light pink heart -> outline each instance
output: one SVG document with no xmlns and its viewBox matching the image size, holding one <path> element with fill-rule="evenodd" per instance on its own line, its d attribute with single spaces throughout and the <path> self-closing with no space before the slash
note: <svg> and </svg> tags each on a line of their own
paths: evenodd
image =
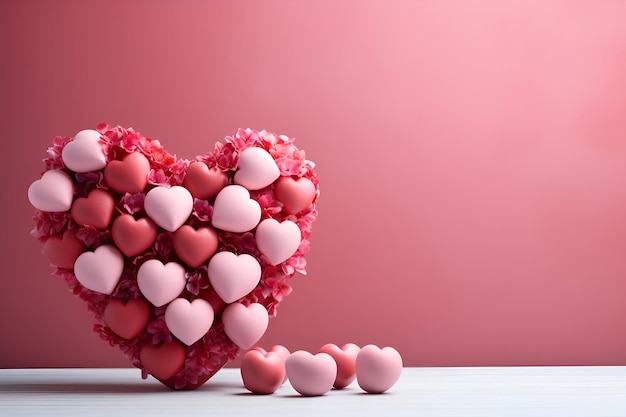
<svg viewBox="0 0 626 417">
<path fill-rule="evenodd" d="M 74 265 L 74 273 L 78 281 L 86 288 L 104 294 L 111 294 L 119 281 L 123 272 L 124 266 L 124 261 L 123 256 L 119 250 L 112 245 L 103 245 L 91 252 L 85 252 L 78 256 Z"/>
<path fill-rule="evenodd" d="M 301 231 L 297 224 L 289 220 L 286 220 L 280 223 L 274 219 L 264 219 L 258 226 L 256 230 L 255 237 L 257 246 L 260 252 L 269 260 L 271 265 L 276 265 L 290 258 L 297 250 L 301 241 Z"/>
<path fill-rule="evenodd" d="M 365 345 L 359 352 L 356 359 L 356 376 L 359 386 L 368 393 L 382 393 L 390 389 L 397 382 L 400 377 L 403 365 L 402 359 L 398 351 L 391 347 L 385 347 L 382 349 L 374 345 Z"/>
<path fill-rule="evenodd" d="M 249 190 L 259 190 L 271 184 L 280 177 L 280 171 L 275 161 L 267 151 L 258 147 L 252 147 L 242 151 L 239 157 L 237 167 L 238 169 L 234 176 L 234 182 L 245 187 Z"/>
<path fill-rule="evenodd" d="M 40 179 L 33 182 L 28 189 L 28 198 L 31 204 L 39 210 L 49 212 L 61 212 L 69 210 L 73 201 L 73 182 L 70 176 L 66 173 L 60 170 L 51 170 L 44 173 Z"/>
<path fill-rule="evenodd" d="M 253 229 L 259 223 L 261 216 L 261 209 L 259 204 L 254 200 L 250 199 L 250 195 L 247 189 L 239 185 L 231 185 L 222 189 L 216 197 L 211 221 L 213 226 L 224 231 L 242 233 Z"/>
<path fill-rule="evenodd" d="M 104 168 L 107 164 L 107 160 L 102 148 L 101 134 L 95 130 L 87 129 L 79 132 L 75 135 L 74 139 L 65 146 L 62 151 L 62 159 L 65 166 L 72 171 L 80 173 L 95 171 Z"/>
<path fill-rule="evenodd" d="M 227 303 L 232 303 L 247 295 L 256 287 L 260 280 L 261 276 L 261 268 L 259 263 L 253 256 L 246 254 L 237 255 L 228 251 L 223 251 L 215 254 L 210 260 L 208 264 L 208 275 L 211 285 L 222 300 Z"/>
<path fill-rule="evenodd" d="M 222 320 L 224 327 L 224 332 L 236 345 L 245 350 L 250 349 L 253 345 L 259 341 L 267 329 L 269 322 L 268 312 L 264 306 L 258 303 L 253 303 L 247 306 L 239 303 L 235 303 L 227 306 L 222 313 Z"/>
<path fill-rule="evenodd" d="M 287 376 L 293 388 L 302 395 L 307 396 L 318 396 L 323 395 L 331 389 L 335 380 L 337 372 L 337 367 L 336 363 L 332 357 L 325 353 L 319 353 L 315 355 L 305 351 L 300 350 L 293 353 L 287 359 L 285 363 Z"/>
<path fill-rule="evenodd" d="M 159 226 L 168 231 L 173 232 L 183 225 L 189 217 L 193 209 L 193 198 L 188 190 L 180 186 L 167 187 L 159 186 L 150 190 L 146 195 L 144 203 L 144 207 L 149 217 Z"/>
<path fill-rule="evenodd" d="M 143 263 L 139 268 L 137 274 L 137 281 L 139 289 L 146 299 L 148 299 L 154 306 L 159 307 L 168 303 L 180 295 L 184 289 L 186 284 L 186 280 L 185 269 L 179 264 L 175 262 L 170 262 L 164 265 L 162 262 L 156 259 L 152 259 Z"/>
<path fill-rule="evenodd" d="M 209 330 L 213 324 L 214 316 L 214 312 L 210 304 L 206 301 L 202 299 L 196 299 L 190 302 L 183 298 L 177 298 L 170 303 L 165 312 L 165 322 L 171 333 L 184 343 L 189 346 L 203 337 Z"/>
</svg>

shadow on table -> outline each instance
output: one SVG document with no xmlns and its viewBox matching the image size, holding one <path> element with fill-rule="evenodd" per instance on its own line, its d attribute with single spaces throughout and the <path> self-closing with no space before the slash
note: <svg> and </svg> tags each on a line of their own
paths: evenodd
<svg viewBox="0 0 626 417">
<path fill-rule="evenodd" d="M 153 383 L 143 383 L 139 382 L 135 383 L 81 382 L 72 382 L 66 381 L 52 383 L 48 382 L 44 383 L 0 383 L 0 393 L 64 393 L 87 394 L 101 393 L 104 394 L 116 394 L 159 393 L 173 393 L 182 392 L 173 390 L 161 384 Z M 236 384 L 212 383 L 207 383 L 194 391 L 201 392 L 207 392 L 229 390 L 235 388 L 241 388 L 241 386 Z"/>
</svg>

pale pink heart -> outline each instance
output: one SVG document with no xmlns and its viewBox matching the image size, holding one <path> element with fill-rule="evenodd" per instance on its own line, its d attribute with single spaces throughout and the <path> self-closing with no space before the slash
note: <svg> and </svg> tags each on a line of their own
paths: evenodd
<svg viewBox="0 0 626 417">
<path fill-rule="evenodd" d="M 403 365 L 401 356 L 397 350 L 391 347 L 385 347 L 382 349 L 374 345 L 365 345 L 359 352 L 356 359 L 356 376 L 359 386 L 368 393 L 382 393 L 390 389 L 397 382 L 400 377 Z"/>
<path fill-rule="evenodd" d="M 222 313 L 222 320 L 224 327 L 224 332 L 236 345 L 245 350 L 250 349 L 264 335 L 269 323 L 269 318 L 268 313 L 265 307 L 258 303 L 253 303 L 247 306 L 239 303 L 235 303 L 227 306 Z"/>
<path fill-rule="evenodd" d="M 287 220 L 279 223 L 276 219 L 264 219 L 258 226 L 256 230 L 255 237 L 257 246 L 260 252 L 269 260 L 271 265 L 276 265 L 290 258 L 297 250 L 301 241 L 301 232 L 299 227 L 293 221 Z"/>
<path fill-rule="evenodd" d="M 183 298 L 177 298 L 170 303 L 165 312 L 165 321 L 167 326 L 171 333 L 184 343 L 189 346 L 203 337 L 209 330 L 213 324 L 214 314 L 212 307 L 208 302 L 202 299 L 196 299 L 190 302 Z"/>
<path fill-rule="evenodd" d="M 73 181 L 68 174 L 60 170 L 51 170 L 44 173 L 40 179 L 33 182 L 28 189 L 28 198 L 31 204 L 39 210 L 49 212 L 61 212 L 69 210 L 73 201 Z"/>
<path fill-rule="evenodd" d="M 280 177 L 280 171 L 275 161 L 267 151 L 258 147 L 251 147 L 243 151 L 239 156 L 237 167 L 237 171 L 234 176 L 234 182 L 245 187 L 249 190 L 259 190 L 271 184 Z"/>
<path fill-rule="evenodd" d="M 173 232 L 183 225 L 189 217 L 193 209 L 193 198 L 188 190 L 180 186 L 165 187 L 159 186 L 150 190 L 146 195 L 144 203 L 144 207 L 149 217 L 159 226 L 168 231 Z"/>
<path fill-rule="evenodd" d="M 303 177 L 295 179 L 287 176 L 285 177 L 280 177 L 274 184 L 274 188 L 273 189 L 277 199 L 281 201 L 284 205 L 284 211 L 289 214 L 297 214 L 309 207 L 315 198 L 316 194 L 316 189 L 314 184 L 308 179 Z"/>
<path fill-rule="evenodd" d="M 259 223 L 261 216 L 261 208 L 257 201 L 250 199 L 250 195 L 247 189 L 239 185 L 231 185 L 222 189 L 216 197 L 211 221 L 213 226 L 224 231 L 242 233 L 253 229 Z"/>
<path fill-rule="evenodd" d="M 305 351 L 300 350 L 293 353 L 286 360 L 285 365 L 287 376 L 293 388 L 302 395 L 307 396 L 318 396 L 323 395 L 331 389 L 335 380 L 337 372 L 337 366 L 335 360 L 329 355 L 325 353 L 319 353 L 315 355 Z"/>
<path fill-rule="evenodd" d="M 103 152 L 102 145 L 101 134 L 95 130 L 87 129 L 79 132 L 75 135 L 74 139 L 65 146 L 62 151 L 62 159 L 65 166 L 69 169 L 75 172 L 81 173 L 99 170 L 103 168 L 107 165 L 107 159 Z"/>
<path fill-rule="evenodd" d="M 231 303 L 236 301 L 250 293 L 256 287 L 260 280 L 261 276 L 261 268 L 259 263 L 253 256 L 246 254 L 237 255 L 228 251 L 223 251 L 215 254 L 210 260 L 208 264 L 208 276 L 211 284 L 215 291 L 224 302 Z"/>
<path fill-rule="evenodd" d="M 137 274 L 137 281 L 139 289 L 146 299 L 148 299 L 154 306 L 159 307 L 164 305 L 173 300 L 181 294 L 185 287 L 186 281 L 185 269 L 179 264 L 175 262 L 170 262 L 164 265 L 162 262 L 156 259 L 152 259 L 143 263 L 139 268 Z"/>
<path fill-rule="evenodd" d="M 123 254 L 113 245 L 103 245 L 91 252 L 85 252 L 78 256 L 74 265 L 74 273 L 78 281 L 86 288 L 104 294 L 111 294 L 119 281 L 123 272 L 124 266 Z"/>
</svg>

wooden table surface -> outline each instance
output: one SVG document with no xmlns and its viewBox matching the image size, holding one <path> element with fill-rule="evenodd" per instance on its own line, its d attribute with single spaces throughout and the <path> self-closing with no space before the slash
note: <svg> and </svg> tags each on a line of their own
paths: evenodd
<svg viewBox="0 0 626 417">
<path fill-rule="evenodd" d="M 287 382 L 273 395 L 253 395 L 244 390 L 238 369 L 224 369 L 196 391 L 182 392 L 169 390 L 153 379 L 141 380 L 138 369 L 0 369 L 0 416 L 45 415 L 74 416 L 128 415 L 137 416 L 224 416 L 249 416 L 253 415 L 300 416 L 372 415 L 394 417 L 405 416 L 561 416 L 626 417 L 626 367 L 484 367 L 480 368 L 405 368 L 398 383 L 387 393 L 378 395 L 365 394 L 355 382 L 344 390 L 333 390 L 322 397 L 300 397 Z"/>
</svg>

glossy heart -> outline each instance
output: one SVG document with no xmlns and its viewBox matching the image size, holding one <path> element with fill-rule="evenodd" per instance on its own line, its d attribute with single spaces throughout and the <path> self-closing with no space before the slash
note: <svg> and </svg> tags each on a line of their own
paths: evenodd
<svg viewBox="0 0 626 417">
<path fill-rule="evenodd" d="M 28 190 L 28 197 L 31 204 L 39 210 L 49 212 L 61 212 L 69 210 L 72 204 L 73 198 L 73 183 L 71 178 L 66 172 L 59 170 L 52 170 L 44 173 L 42 178 L 32 183 Z"/>
<path fill-rule="evenodd" d="M 331 389 L 335 380 L 337 373 L 337 366 L 333 358 L 329 355 L 325 353 L 319 353 L 315 355 L 305 351 L 296 351 L 288 357 L 285 363 L 287 376 L 293 388 L 302 395 L 307 396 L 318 396 L 323 395 Z"/>
<path fill-rule="evenodd" d="M 356 359 L 356 375 L 359 386 L 368 393 L 382 393 L 393 387 L 400 377 L 403 365 L 402 359 L 398 351 L 391 347 L 385 347 L 381 349 L 374 345 L 365 345 L 359 352 Z"/>
<path fill-rule="evenodd" d="M 275 345 L 268 351 L 258 346 L 255 346 L 250 349 L 252 350 L 256 350 L 264 354 L 268 352 L 272 352 L 277 354 L 282 358 L 283 364 L 283 369 L 284 367 L 284 363 L 291 353 L 290 352 L 287 348 L 281 345 Z M 282 382 L 283 384 L 287 379 L 286 371 Z"/>
<path fill-rule="evenodd" d="M 269 261 L 270 265 L 278 265 L 291 257 L 297 250 L 301 241 L 301 232 L 298 226 L 294 222 L 287 220 L 280 223 L 274 219 L 264 219 L 258 226 L 255 235 L 258 249 Z"/>
<path fill-rule="evenodd" d="M 239 303 L 234 303 L 227 306 L 222 313 L 222 319 L 225 333 L 236 345 L 245 350 L 249 349 L 258 342 L 265 332 L 269 323 L 269 317 L 266 308 L 262 305 L 258 303 L 253 303 L 247 306 Z"/>
<path fill-rule="evenodd" d="M 267 352 L 260 350 L 250 350 L 243 356 L 240 368 L 240 371 L 245 388 L 254 393 L 259 394 L 270 394 L 276 391 L 282 384 L 286 378 L 285 363 L 285 359 L 279 352 Z"/>
<path fill-rule="evenodd" d="M 335 361 L 337 365 L 337 376 L 332 386 L 337 389 L 342 389 L 348 386 L 355 380 L 356 374 L 356 358 L 360 350 L 359 346 L 353 343 L 349 343 L 344 345 L 340 348 L 334 344 L 327 344 L 321 347 L 319 351 L 330 355 Z"/>
<path fill-rule="evenodd" d="M 123 194 L 128 193 L 135 194 L 143 191 L 148 183 L 148 175 L 150 171 L 150 164 L 147 158 L 142 154 L 138 152 L 132 152 L 120 161 L 116 160 L 110 161 L 104 169 L 104 179 L 108 185 L 113 191 Z"/>
<path fill-rule="evenodd" d="M 211 284 L 218 295 L 227 303 L 232 303 L 247 295 L 256 287 L 260 280 L 262 271 L 259 263 L 253 256 L 246 254 L 237 255 L 228 251 L 224 251 L 216 254 L 212 257 L 208 264 L 208 276 Z"/>
<path fill-rule="evenodd" d="M 247 349 L 262 336 L 278 305 L 290 292 L 289 281 L 297 271 L 303 273 L 311 226 L 316 217 L 315 200 L 318 193 L 318 181 L 310 161 L 303 159 L 304 153 L 293 146 L 291 139 L 264 131 L 242 130 L 191 161 L 177 158 L 165 150 L 159 142 L 145 137 L 131 129 L 101 125 L 95 130 L 82 131 L 73 138 L 55 137 L 45 160 L 46 172 L 28 188 L 28 198 L 35 208 L 35 227 L 31 234 L 42 242 L 45 258 L 56 268 L 55 275 L 65 280 L 70 291 L 86 302 L 96 321 L 93 329 L 110 345 L 119 347 L 146 378 L 149 373 L 169 387 L 176 389 L 194 389 L 201 385 L 237 354 L 240 348 Z M 279 199 L 273 190 L 288 176 L 290 182 L 303 178 L 315 186 L 315 196 L 298 214 L 288 207 L 288 192 Z M 287 238 L 276 232 L 263 232 L 267 225 L 278 225 L 281 231 L 284 224 L 297 227 L 303 244 L 294 244 L 295 228 Z"/>
<path fill-rule="evenodd" d="M 274 185 L 274 191 L 277 198 L 279 200 L 284 204 L 284 210 L 290 214 L 297 214 L 309 207 L 315 198 L 316 194 L 316 189 L 314 184 L 309 179 L 302 177 L 295 179 L 289 176 L 278 178 Z"/>
</svg>

